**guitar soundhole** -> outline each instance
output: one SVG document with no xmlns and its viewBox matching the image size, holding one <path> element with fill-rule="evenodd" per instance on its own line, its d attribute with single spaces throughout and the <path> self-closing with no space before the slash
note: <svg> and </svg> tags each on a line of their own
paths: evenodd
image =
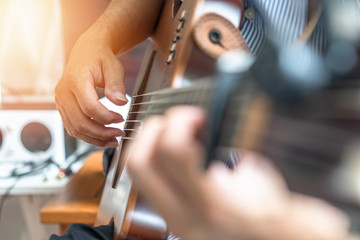
<svg viewBox="0 0 360 240">
<path fill-rule="evenodd" d="M 184 0 L 174 0 L 173 9 L 173 18 L 175 17 L 181 6 Z"/>
<path fill-rule="evenodd" d="M 28 150 L 32 152 L 45 151 L 50 147 L 51 143 L 51 134 L 47 127 L 40 123 L 36 122 L 31 122 L 24 127 L 21 133 L 21 139 L 23 144 Z"/>
</svg>

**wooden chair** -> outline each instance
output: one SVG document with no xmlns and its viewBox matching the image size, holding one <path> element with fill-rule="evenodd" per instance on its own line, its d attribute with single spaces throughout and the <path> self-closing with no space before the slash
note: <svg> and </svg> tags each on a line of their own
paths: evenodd
<svg viewBox="0 0 360 240">
<path fill-rule="evenodd" d="M 74 223 L 82 223 L 92 225 L 94 225 L 100 200 L 102 194 L 105 178 L 102 172 L 102 159 L 103 151 L 99 151 L 91 154 L 86 159 L 82 168 L 75 174 L 72 177 L 64 189 L 52 198 L 41 210 L 40 214 L 41 222 L 47 224 L 60 224 L 60 233 L 61 235 L 65 233 L 70 225 Z"/>
</svg>

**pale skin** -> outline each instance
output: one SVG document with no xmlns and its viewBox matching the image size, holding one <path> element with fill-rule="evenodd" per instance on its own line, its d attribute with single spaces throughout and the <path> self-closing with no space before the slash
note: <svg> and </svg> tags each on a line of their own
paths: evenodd
<svg viewBox="0 0 360 240">
<path fill-rule="evenodd" d="M 123 121 L 123 117 L 118 113 L 108 110 L 101 104 L 95 91 L 96 87 L 104 88 L 105 96 L 113 103 L 117 105 L 122 105 L 126 104 L 127 100 L 125 96 L 126 92 L 124 84 L 124 69 L 122 65 L 118 60 L 117 55 L 124 53 L 143 41 L 150 36 L 155 26 L 163 0 L 112 0 L 106 10 L 97 20 L 78 40 L 73 48 L 63 74 L 59 82 L 56 87 L 55 94 L 56 105 L 61 115 L 65 127 L 70 135 L 78 138 L 96 146 L 116 147 L 118 143 L 115 137 L 123 135 L 122 131 L 118 129 L 104 126 L 113 123 L 118 123 Z"/>
<path fill-rule="evenodd" d="M 348 235 L 348 221 L 344 214 L 322 200 L 289 192 L 281 176 L 269 162 L 259 155 L 247 153 L 233 172 L 218 164 L 213 165 L 208 171 L 203 170 L 204 149 L 198 137 L 205 119 L 204 111 L 190 107 L 175 107 L 162 116 L 153 117 L 147 120 L 141 134 L 136 139 L 128 151 L 129 160 L 127 165 L 137 187 L 147 200 L 165 219 L 171 232 L 186 239 L 194 240 L 243 239 L 259 239 L 326 240 L 338 240 L 351 239 Z"/>
</svg>

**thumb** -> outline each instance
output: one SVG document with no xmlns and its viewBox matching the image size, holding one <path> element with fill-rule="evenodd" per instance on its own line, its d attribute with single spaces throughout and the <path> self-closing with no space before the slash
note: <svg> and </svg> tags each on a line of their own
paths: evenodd
<svg viewBox="0 0 360 240">
<path fill-rule="evenodd" d="M 114 56 L 114 60 L 108 61 L 104 61 L 103 64 L 103 72 L 105 87 L 105 96 L 113 103 L 117 105 L 125 105 L 128 101 L 126 97 L 126 91 L 124 83 L 125 72 L 124 68 L 122 64 L 117 58 L 118 57 Z"/>
</svg>

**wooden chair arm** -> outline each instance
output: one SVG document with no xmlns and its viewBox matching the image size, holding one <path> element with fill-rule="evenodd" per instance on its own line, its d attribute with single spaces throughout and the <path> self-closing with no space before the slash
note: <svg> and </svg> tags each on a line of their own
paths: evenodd
<svg viewBox="0 0 360 240">
<path fill-rule="evenodd" d="M 48 224 L 60 224 L 60 234 L 64 234 L 66 231 L 68 226 L 74 223 L 82 223 L 92 225 L 95 223 L 97 212 L 105 181 L 105 177 L 102 172 L 102 159 L 103 151 L 97 151 L 89 155 L 85 161 L 83 167 L 75 174 L 71 178 L 67 185 L 60 192 L 50 199 L 50 201 L 41 209 L 40 214 L 41 222 Z"/>
</svg>

